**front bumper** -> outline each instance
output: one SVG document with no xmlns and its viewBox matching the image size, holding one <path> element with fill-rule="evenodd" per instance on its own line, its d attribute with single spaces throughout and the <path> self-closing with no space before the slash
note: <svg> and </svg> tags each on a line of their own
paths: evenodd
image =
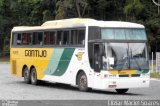
<svg viewBox="0 0 160 106">
<path fill-rule="evenodd" d="M 101 81 L 97 79 L 94 80 L 94 87 L 92 88 L 99 89 L 105 89 L 103 90 L 108 89 L 118 89 L 133 88 L 140 88 L 149 87 L 150 82 L 150 78 L 145 78 L 140 77 L 136 78 L 101 78 Z"/>
</svg>

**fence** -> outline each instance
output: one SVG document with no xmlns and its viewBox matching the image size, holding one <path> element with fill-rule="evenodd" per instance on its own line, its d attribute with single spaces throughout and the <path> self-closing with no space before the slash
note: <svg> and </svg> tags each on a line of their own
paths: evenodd
<svg viewBox="0 0 160 106">
<path fill-rule="evenodd" d="M 156 72 L 160 72 L 160 52 L 156 52 Z"/>
</svg>

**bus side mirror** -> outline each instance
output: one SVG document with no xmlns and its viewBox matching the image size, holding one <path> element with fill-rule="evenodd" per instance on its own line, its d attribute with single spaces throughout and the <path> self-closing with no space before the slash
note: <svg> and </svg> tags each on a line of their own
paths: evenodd
<svg viewBox="0 0 160 106">
<path fill-rule="evenodd" d="M 114 58 L 113 57 L 109 57 L 108 60 L 109 65 L 114 65 Z"/>
</svg>

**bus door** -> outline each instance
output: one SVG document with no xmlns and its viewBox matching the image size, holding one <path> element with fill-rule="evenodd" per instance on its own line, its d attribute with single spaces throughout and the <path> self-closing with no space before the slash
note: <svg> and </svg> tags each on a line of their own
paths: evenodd
<svg viewBox="0 0 160 106">
<path fill-rule="evenodd" d="M 103 44 L 101 43 L 93 43 L 93 67 L 96 72 L 101 72 L 99 71 L 103 68 L 102 59 L 104 48 Z"/>
</svg>

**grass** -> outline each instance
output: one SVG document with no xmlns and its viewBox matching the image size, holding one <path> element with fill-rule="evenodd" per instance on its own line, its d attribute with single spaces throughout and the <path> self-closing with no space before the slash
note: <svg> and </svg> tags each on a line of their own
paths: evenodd
<svg viewBox="0 0 160 106">
<path fill-rule="evenodd" d="M 10 61 L 9 57 L 0 57 L 0 63 L 9 63 L 9 59 Z"/>
<path fill-rule="evenodd" d="M 160 78 L 160 73 L 151 73 L 150 76 L 152 78 Z"/>
<path fill-rule="evenodd" d="M 157 73 L 156 70 L 156 65 L 155 64 L 157 63 L 154 63 L 153 67 L 153 71 L 151 71 L 150 76 L 152 78 L 156 78 L 160 79 L 160 73 Z M 152 69 L 152 68 L 151 64 L 149 68 Z"/>
</svg>

